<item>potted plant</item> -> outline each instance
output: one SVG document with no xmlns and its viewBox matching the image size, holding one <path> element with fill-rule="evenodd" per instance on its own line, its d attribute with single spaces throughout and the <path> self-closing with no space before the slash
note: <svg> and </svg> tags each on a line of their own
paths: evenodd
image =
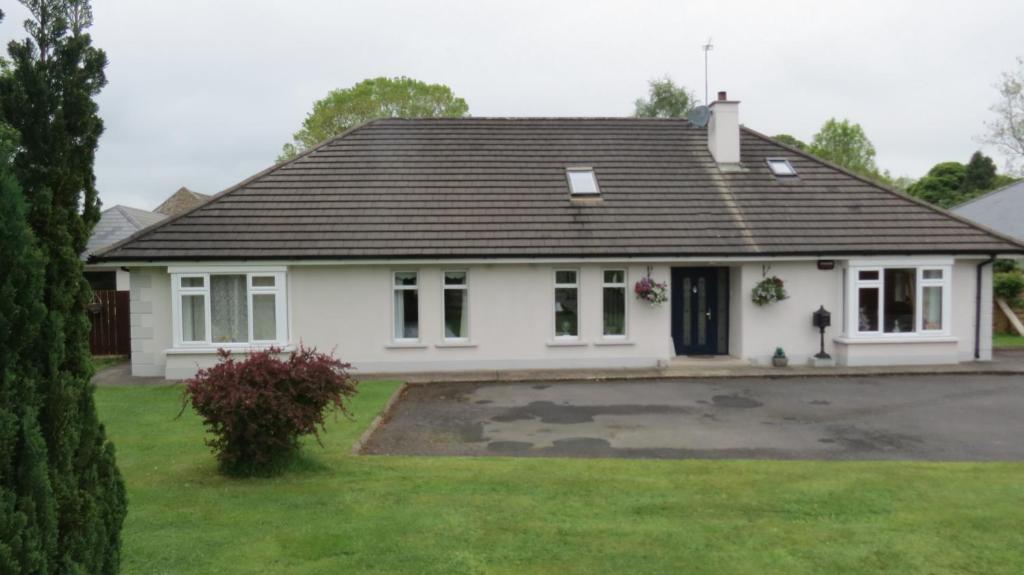
<svg viewBox="0 0 1024 575">
<path fill-rule="evenodd" d="M 784 367 L 788 366 L 788 359 L 782 347 L 777 347 L 774 354 L 772 358 L 772 364 L 776 367 Z"/>
<path fill-rule="evenodd" d="M 770 276 L 765 278 L 752 289 L 751 299 L 756 305 L 763 306 L 771 303 L 788 299 L 788 294 L 785 289 L 783 280 L 776 276 Z"/>
<path fill-rule="evenodd" d="M 653 306 L 663 303 L 668 299 L 667 291 L 668 287 L 666 282 L 657 282 L 648 276 L 646 276 L 637 281 L 634 288 L 635 293 L 638 300 L 644 301 Z"/>
</svg>

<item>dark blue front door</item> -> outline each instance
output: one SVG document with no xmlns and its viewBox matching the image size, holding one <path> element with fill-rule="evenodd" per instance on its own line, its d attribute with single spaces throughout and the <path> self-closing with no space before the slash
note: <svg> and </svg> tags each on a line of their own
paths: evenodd
<svg viewBox="0 0 1024 575">
<path fill-rule="evenodd" d="M 710 355 L 727 353 L 727 292 L 728 268 L 672 268 L 671 298 L 672 312 L 672 333 L 676 355 Z"/>
</svg>

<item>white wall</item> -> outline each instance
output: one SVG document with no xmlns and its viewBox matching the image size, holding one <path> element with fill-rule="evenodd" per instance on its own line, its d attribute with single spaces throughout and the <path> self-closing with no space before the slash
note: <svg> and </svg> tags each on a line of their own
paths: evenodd
<svg viewBox="0 0 1024 575">
<path fill-rule="evenodd" d="M 172 346 L 171 323 L 170 279 L 164 268 L 134 268 L 131 273 L 132 277 L 130 293 L 131 357 L 132 374 L 136 376 L 164 376 L 166 368 L 166 350 Z"/>
<path fill-rule="evenodd" d="M 119 267 L 116 271 L 116 277 L 115 275 L 116 285 L 116 291 L 130 291 L 130 276 L 129 272 Z"/>
<path fill-rule="evenodd" d="M 430 265 L 394 268 L 379 266 L 289 266 L 288 274 L 290 341 L 332 351 L 364 372 L 532 369 L 586 367 L 606 368 L 653 367 L 673 359 L 670 302 L 654 308 L 635 299 L 630 287 L 647 272 L 647 265 L 600 265 L 496 264 L 468 266 L 469 296 L 470 345 L 446 346 L 442 336 L 442 270 L 459 267 Z M 846 364 L 947 363 L 973 360 L 975 271 L 976 259 L 956 262 L 952 282 L 952 336 L 941 342 L 906 344 L 851 344 L 842 342 L 843 282 L 842 261 L 831 271 L 818 270 L 815 262 L 774 262 L 764 270 L 761 264 L 736 264 L 731 267 L 730 355 L 766 365 L 777 346 L 784 347 L 792 365 L 804 365 L 819 349 L 819 333 L 811 324 L 811 314 L 822 304 L 832 313 L 833 324 L 826 333 L 826 351 Z M 183 378 L 217 361 L 212 349 L 204 352 L 171 350 L 170 278 L 164 268 L 134 268 L 131 281 L 133 374 Z M 392 338 L 392 271 L 419 270 L 421 340 L 415 345 L 395 345 Z M 560 345 L 553 338 L 553 270 L 557 268 L 580 270 L 580 336 L 578 345 Z M 625 342 L 606 341 L 602 336 L 601 289 L 602 269 L 627 267 L 628 336 Z M 750 290 L 766 273 L 784 279 L 790 299 L 759 307 L 750 301 Z M 985 279 L 982 326 L 983 359 L 991 358 L 991 267 L 987 267 Z M 669 264 L 651 266 L 651 275 L 660 282 L 670 280 Z"/>
<path fill-rule="evenodd" d="M 816 261 L 763 264 L 746 264 L 734 269 L 732 280 L 736 295 L 732 300 L 732 313 L 741 319 L 732 328 L 733 333 L 740 332 L 740 337 L 732 336 L 732 355 L 745 358 L 756 364 L 769 364 L 776 347 L 783 347 L 792 365 L 805 364 L 820 350 L 820 333 L 812 324 L 812 314 L 822 305 L 832 313 L 832 326 L 826 330 L 826 353 L 833 353 L 832 336 L 840 333 L 842 313 L 842 271 L 838 264 L 834 270 L 818 270 Z M 784 281 L 789 299 L 759 307 L 751 301 L 751 289 L 766 276 L 777 276 Z"/>
<path fill-rule="evenodd" d="M 572 266 L 518 265 L 388 267 L 372 266 L 291 266 L 288 273 L 291 342 L 332 351 L 364 372 L 389 372 L 592 367 L 619 368 L 656 366 L 672 358 L 669 303 L 654 308 L 635 299 L 631 285 L 646 273 L 647 266 L 589 264 Z M 469 271 L 469 344 L 445 344 L 442 335 L 442 269 Z M 420 340 L 417 344 L 393 343 L 392 276 L 393 271 L 419 271 Z M 553 313 L 554 269 L 578 269 L 580 286 L 580 338 L 571 344 L 555 340 Z M 627 268 L 627 336 L 623 342 L 602 337 L 602 270 Z M 216 358 L 211 351 L 200 353 L 174 351 L 163 358 L 167 378 L 189 377 L 200 367 L 214 365 Z M 166 345 L 170 342 L 170 308 L 159 310 L 164 319 L 149 316 L 146 320 L 166 322 Z M 652 266 L 652 276 L 659 281 L 669 281 L 668 266 Z M 150 373 L 149 364 L 140 362 L 139 373 Z M 162 273 L 162 280 L 153 279 L 169 284 L 169 277 Z M 146 346 L 156 342 L 147 340 L 139 344 Z M 161 354 L 151 354 L 159 363 Z"/>
<path fill-rule="evenodd" d="M 295 267 L 289 273 L 295 334 L 305 342 L 325 349 L 337 344 L 339 356 L 351 359 L 362 371 L 409 371 L 466 369 L 523 369 L 553 367 L 650 367 L 670 358 L 669 304 L 654 309 L 636 300 L 627 286 L 627 337 L 625 343 L 602 338 L 602 270 L 619 266 L 565 266 L 580 271 L 580 345 L 562 345 L 554 340 L 553 305 L 553 267 L 548 265 L 495 265 L 469 267 L 469 324 L 471 347 L 446 347 L 442 335 L 442 267 L 399 268 L 367 267 Z M 391 272 L 409 269 L 420 271 L 420 345 L 409 346 L 392 344 L 392 305 Z M 628 287 L 647 272 L 644 267 L 628 267 Z M 657 279 L 668 280 L 668 267 L 659 267 L 652 273 Z"/>
</svg>

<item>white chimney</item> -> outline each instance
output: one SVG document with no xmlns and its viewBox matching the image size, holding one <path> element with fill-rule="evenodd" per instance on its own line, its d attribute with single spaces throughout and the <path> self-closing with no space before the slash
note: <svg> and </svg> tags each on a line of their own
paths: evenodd
<svg viewBox="0 0 1024 575">
<path fill-rule="evenodd" d="M 708 125 L 708 147 L 713 157 L 720 167 L 738 167 L 740 160 L 740 135 L 738 115 L 739 101 L 729 101 L 725 91 L 720 91 L 716 100 L 710 104 L 711 116 Z"/>
</svg>

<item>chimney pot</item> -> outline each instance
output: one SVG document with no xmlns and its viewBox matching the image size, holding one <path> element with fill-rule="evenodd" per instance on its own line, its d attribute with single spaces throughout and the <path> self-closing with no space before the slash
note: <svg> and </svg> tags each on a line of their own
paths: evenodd
<svg viewBox="0 0 1024 575">
<path fill-rule="evenodd" d="M 728 99 L 727 96 L 727 92 L 725 91 L 719 91 L 717 95 L 717 99 L 720 101 L 725 101 Z"/>
</svg>

